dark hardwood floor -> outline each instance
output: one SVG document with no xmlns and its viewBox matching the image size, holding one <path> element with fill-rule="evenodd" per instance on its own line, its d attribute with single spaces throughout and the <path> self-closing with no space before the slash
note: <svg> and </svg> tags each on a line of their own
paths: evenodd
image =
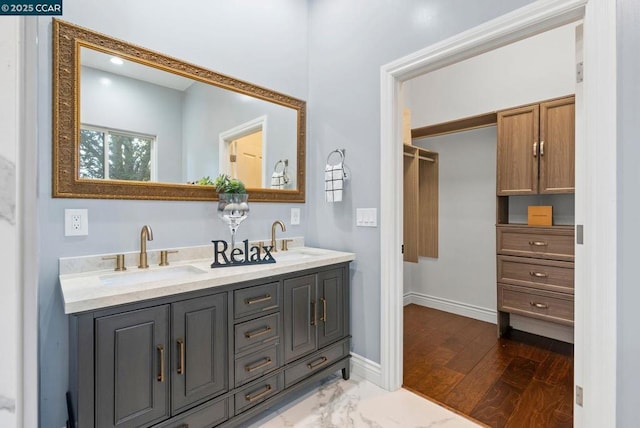
<svg viewBox="0 0 640 428">
<path fill-rule="evenodd" d="M 487 426 L 523 428 L 532 427 L 572 427 L 573 373 L 573 345 L 518 331 L 512 330 L 506 338 L 497 339 L 496 325 L 412 304 L 404 307 L 404 387 Z"/>
</svg>

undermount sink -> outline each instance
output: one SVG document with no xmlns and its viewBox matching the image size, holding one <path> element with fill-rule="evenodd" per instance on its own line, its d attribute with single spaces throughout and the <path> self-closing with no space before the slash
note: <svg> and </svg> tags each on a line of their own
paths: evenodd
<svg viewBox="0 0 640 428">
<path fill-rule="evenodd" d="M 171 279 L 188 278 L 206 273 L 207 271 L 201 269 L 190 265 L 185 265 L 181 266 L 172 266 L 159 268 L 151 270 L 129 271 L 114 274 L 106 275 L 99 277 L 101 284 L 109 286 L 120 286 L 166 280 Z"/>
<path fill-rule="evenodd" d="M 292 261 L 310 258 L 320 256 L 327 253 L 321 250 L 306 248 L 296 248 L 286 251 L 279 251 L 274 254 L 273 255 L 276 260 L 276 262 L 281 261 Z"/>
</svg>

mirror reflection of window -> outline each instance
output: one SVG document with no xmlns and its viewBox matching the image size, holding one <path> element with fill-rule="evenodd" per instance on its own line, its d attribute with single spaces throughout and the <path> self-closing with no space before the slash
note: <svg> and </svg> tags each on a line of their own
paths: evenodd
<svg viewBox="0 0 640 428">
<path fill-rule="evenodd" d="M 110 179 L 134 181 L 155 181 L 155 158 L 154 154 L 156 138 L 154 136 L 83 125 L 80 131 L 80 161 L 79 178 L 92 179 Z"/>
<path fill-rule="evenodd" d="M 263 187 L 262 178 L 262 160 L 263 156 L 262 149 L 262 130 L 261 130 L 236 139 L 231 144 L 231 177 L 240 179 L 248 188 L 258 188 Z"/>
</svg>

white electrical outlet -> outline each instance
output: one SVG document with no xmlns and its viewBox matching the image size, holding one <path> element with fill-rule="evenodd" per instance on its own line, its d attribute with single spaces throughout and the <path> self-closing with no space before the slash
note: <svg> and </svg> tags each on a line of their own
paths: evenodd
<svg viewBox="0 0 640 428">
<path fill-rule="evenodd" d="M 88 235 L 88 209 L 65 209 L 65 236 L 84 236 Z"/>
<path fill-rule="evenodd" d="M 291 217 L 290 224 L 293 225 L 299 225 L 300 223 L 300 208 L 291 208 Z"/>
</svg>

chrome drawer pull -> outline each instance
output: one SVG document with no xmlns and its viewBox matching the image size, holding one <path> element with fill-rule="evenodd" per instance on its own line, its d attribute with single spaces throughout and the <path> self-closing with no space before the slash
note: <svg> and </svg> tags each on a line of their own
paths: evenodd
<svg viewBox="0 0 640 428">
<path fill-rule="evenodd" d="M 308 363 L 307 366 L 309 369 L 313 369 L 327 362 L 328 360 L 328 358 L 323 356 L 318 360 L 317 361 L 312 363 Z"/>
<path fill-rule="evenodd" d="M 548 274 L 540 272 L 538 272 L 530 271 L 529 274 L 530 276 L 540 278 L 547 278 L 548 276 Z"/>
<path fill-rule="evenodd" d="M 271 393 L 272 389 L 271 385 L 266 385 L 266 388 L 261 392 L 253 396 L 252 397 L 252 393 L 247 394 L 245 395 L 245 399 L 250 402 L 252 402 L 260 399 Z"/>
<path fill-rule="evenodd" d="M 268 358 L 265 358 L 263 362 L 254 366 L 248 366 L 250 365 L 245 366 L 245 370 L 250 373 L 256 370 L 258 370 L 265 367 L 270 365 L 272 362 L 271 358 L 267 357 Z"/>
<path fill-rule="evenodd" d="M 536 308 L 541 309 L 548 309 L 549 307 L 547 304 L 535 302 L 530 302 L 530 305 Z"/>
<path fill-rule="evenodd" d="M 249 298 L 245 299 L 245 303 L 248 305 L 252 305 L 254 304 L 263 302 L 271 300 L 271 295 L 267 294 L 266 295 L 259 297 L 253 298 Z"/>
<path fill-rule="evenodd" d="M 546 246 L 548 245 L 547 242 L 541 241 L 529 241 L 529 245 L 536 246 Z"/>
<path fill-rule="evenodd" d="M 270 326 L 266 326 L 266 327 L 260 330 L 256 330 L 251 332 L 246 332 L 245 335 L 246 338 L 251 339 L 268 333 L 272 330 Z"/>
</svg>

